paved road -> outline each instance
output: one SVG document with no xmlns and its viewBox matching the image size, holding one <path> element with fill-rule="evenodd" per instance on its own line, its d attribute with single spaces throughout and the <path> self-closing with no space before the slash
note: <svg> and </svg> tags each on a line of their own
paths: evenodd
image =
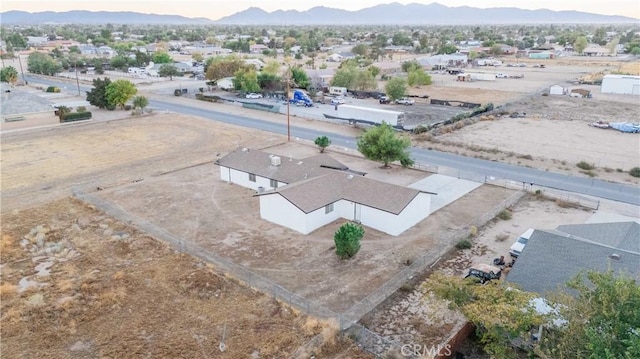
<svg viewBox="0 0 640 359">
<path fill-rule="evenodd" d="M 417 148 L 411 148 L 412 156 L 417 162 L 452 168 L 467 173 L 473 173 L 480 177 L 487 176 L 557 189 L 636 205 L 640 205 L 640 187 L 603 181 L 591 178 L 573 176 L 491 161 L 461 156 L 453 154 Z M 205 110 L 190 106 L 186 104 L 175 104 L 155 99 L 150 101 L 150 106 L 156 108 L 178 113 L 198 116 L 226 123 L 239 125 L 275 133 L 287 134 L 286 124 L 282 124 L 265 121 L 255 118 L 230 114 L 209 109 Z M 307 128 L 291 126 L 291 136 L 312 141 L 319 136 L 325 135 L 331 138 L 332 145 L 356 149 L 356 139 L 351 137 Z M 28 81 L 38 82 L 48 85 L 60 86 L 63 82 L 39 78 L 28 78 Z M 81 91 L 89 91 L 91 86 L 81 85 Z"/>
</svg>

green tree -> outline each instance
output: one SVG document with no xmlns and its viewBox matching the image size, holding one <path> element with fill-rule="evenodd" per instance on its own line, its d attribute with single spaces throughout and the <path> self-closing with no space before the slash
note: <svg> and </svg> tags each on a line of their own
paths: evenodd
<svg viewBox="0 0 640 359">
<path fill-rule="evenodd" d="M 395 161 L 399 161 L 404 168 L 410 166 L 414 163 L 410 156 L 409 149 L 411 145 L 409 137 L 397 135 L 392 127 L 388 124 L 383 122 L 380 126 L 370 128 L 366 130 L 358 140 L 357 146 L 359 151 L 363 154 L 365 158 L 383 163 L 383 168 L 389 167 L 389 163 Z"/>
<path fill-rule="evenodd" d="M 351 51 L 355 54 L 360 56 L 363 57 L 367 57 L 369 52 L 369 48 L 367 45 L 363 44 L 359 44 L 355 46 L 354 46 Z"/>
<path fill-rule="evenodd" d="M 374 77 L 371 72 L 365 69 L 356 69 L 356 76 L 354 86 L 355 89 L 359 90 L 363 90 L 374 89 L 377 87 L 377 83 Z"/>
<path fill-rule="evenodd" d="M 356 80 L 357 72 L 356 68 L 352 66 L 344 66 L 336 71 L 332 79 L 331 84 L 333 86 L 341 87 L 345 87 L 349 89 L 355 89 L 354 85 Z"/>
<path fill-rule="evenodd" d="M 61 105 L 62 106 L 57 106 L 56 109 L 57 114 L 61 122 L 66 118 L 67 114 L 68 114 L 71 112 L 71 108 Z"/>
<path fill-rule="evenodd" d="M 132 98 L 137 92 L 137 89 L 133 83 L 127 80 L 116 80 L 108 85 L 105 92 L 108 103 L 115 106 L 119 106 L 124 109 L 124 106 L 128 100 Z"/>
<path fill-rule="evenodd" d="M 263 68 L 261 72 L 274 75 L 279 75 L 281 67 L 278 61 L 272 60 L 273 61 L 268 61 Z"/>
<path fill-rule="evenodd" d="M 310 84 L 310 81 L 304 69 L 297 67 L 292 67 L 291 70 L 291 75 L 293 80 L 296 85 L 300 88 L 306 89 Z"/>
<path fill-rule="evenodd" d="M 244 67 L 235 72 L 233 82 L 235 89 L 245 92 L 259 92 L 261 89 L 258 83 L 257 73 L 253 67 Z"/>
<path fill-rule="evenodd" d="M 207 80 L 216 81 L 223 78 L 228 77 L 234 76 L 235 71 L 236 72 L 244 66 L 242 60 L 237 57 L 233 56 L 229 56 L 228 58 L 220 57 L 214 57 L 208 58 L 205 64 L 206 70 L 206 76 Z"/>
<path fill-rule="evenodd" d="M 408 35 L 403 32 L 399 32 L 395 34 L 394 34 L 392 39 L 393 43 L 393 45 L 400 46 L 409 46 L 413 44 L 412 40 Z"/>
<path fill-rule="evenodd" d="M 421 69 L 414 69 L 408 73 L 407 81 L 409 86 L 415 86 L 430 85 L 432 81 L 431 76 L 424 71 L 425 70 Z"/>
<path fill-rule="evenodd" d="M 28 71 L 34 73 L 39 74 L 48 75 L 52 76 L 61 71 L 62 67 L 57 61 L 50 56 L 46 54 L 37 52 L 34 52 L 29 55 L 27 62 L 27 67 Z"/>
<path fill-rule="evenodd" d="M 586 48 L 588 45 L 588 41 L 586 37 L 584 36 L 579 36 L 575 41 L 573 45 L 574 46 L 574 50 L 579 54 L 583 54 L 583 52 Z"/>
<path fill-rule="evenodd" d="M 399 77 L 395 77 L 386 82 L 385 88 L 385 92 L 392 101 L 403 97 L 406 95 L 407 87 L 407 83 L 405 79 Z"/>
<path fill-rule="evenodd" d="M 336 248 L 336 254 L 342 259 L 351 258 L 360 250 L 360 242 L 364 235 L 364 228 L 358 224 L 352 223 L 346 223 L 338 229 L 334 235 L 334 241 Z"/>
<path fill-rule="evenodd" d="M 640 358 L 640 297 L 640 287 L 636 278 L 623 274 L 618 274 L 610 270 L 605 272 L 599 272 L 591 271 L 580 274 L 567 283 L 567 287 L 574 291 L 573 295 L 566 293 L 559 294 L 554 300 L 559 303 L 559 316 L 568 323 L 559 329 L 550 331 L 546 336 L 541 345 L 542 352 L 552 358 Z"/>
<path fill-rule="evenodd" d="M 93 80 L 93 87 L 87 94 L 86 100 L 92 105 L 102 109 L 106 108 L 107 109 L 112 110 L 116 107 L 109 103 L 106 93 L 106 88 L 111 84 L 111 80 L 106 77 L 103 79 L 97 78 Z"/>
<path fill-rule="evenodd" d="M 486 351 L 494 358 L 500 359 L 517 358 L 510 342 L 518 338 L 527 342 L 529 335 L 529 331 L 532 327 L 540 325 L 546 322 L 546 318 L 537 312 L 532 301 L 534 294 L 515 289 L 512 285 L 501 281 L 497 281 L 484 285 L 479 285 L 475 282 L 441 274 L 432 274 L 424 285 L 425 292 L 450 301 L 451 307 L 460 310 L 470 322 L 474 324 Z"/>
<path fill-rule="evenodd" d="M 257 78 L 258 84 L 260 88 L 266 91 L 274 91 L 283 90 L 284 86 L 280 77 L 275 74 L 270 73 L 263 71 L 258 74 Z"/>
<path fill-rule="evenodd" d="M 127 58 L 121 55 L 117 55 L 110 60 L 110 65 L 114 68 L 122 70 L 126 69 L 128 64 Z"/>
<path fill-rule="evenodd" d="M 319 136 L 321 137 L 317 137 L 314 142 L 319 148 L 320 149 L 320 153 L 324 153 L 325 149 L 330 146 L 331 142 L 329 138 L 326 136 Z"/>
<path fill-rule="evenodd" d="M 617 47 L 621 38 L 617 37 L 613 39 L 606 45 L 606 46 L 609 51 L 609 55 L 616 55 L 617 53 Z"/>
<path fill-rule="evenodd" d="M 164 52 L 157 52 L 152 55 L 152 61 L 155 63 L 161 64 L 166 63 L 172 63 L 174 62 L 170 55 L 168 53 Z"/>
<path fill-rule="evenodd" d="M 374 78 L 378 76 L 380 74 L 381 70 L 379 67 L 371 65 L 366 68 L 371 74 Z"/>
<path fill-rule="evenodd" d="M 412 60 L 403 62 L 401 66 L 402 70 L 405 72 L 409 72 L 413 70 L 422 69 L 422 65 L 416 60 L 414 59 Z"/>
<path fill-rule="evenodd" d="M 162 64 L 158 72 L 159 76 L 164 77 L 169 77 L 171 82 L 173 77 L 173 76 L 177 76 L 181 75 L 181 73 L 175 65 L 171 64 Z"/>
<path fill-rule="evenodd" d="M 8 66 L 3 68 L 0 70 L 0 81 L 3 82 L 7 82 L 13 85 L 18 79 L 18 73 L 16 69 L 12 66 Z"/>
<path fill-rule="evenodd" d="M 12 49 L 27 49 L 28 45 L 26 39 L 21 35 L 19 33 L 13 32 L 5 38 L 6 44 L 7 42 L 7 47 L 11 48 Z"/>
<path fill-rule="evenodd" d="M 452 44 L 446 44 L 444 45 L 439 47 L 438 50 L 438 54 L 452 54 L 458 52 L 458 50 L 456 46 Z"/>
<path fill-rule="evenodd" d="M 149 103 L 148 99 L 144 96 L 135 96 L 132 101 L 134 109 L 140 109 L 140 113 L 141 112 L 145 110 L 143 109 L 147 107 Z"/>
<path fill-rule="evenodd" d="M 204 57 L 202 53 L 200 52 L 193 52 L 192 55 L 192 59 L 195 61 L 200 63 L 201 62 L 204 60 Z"/>
</svg>

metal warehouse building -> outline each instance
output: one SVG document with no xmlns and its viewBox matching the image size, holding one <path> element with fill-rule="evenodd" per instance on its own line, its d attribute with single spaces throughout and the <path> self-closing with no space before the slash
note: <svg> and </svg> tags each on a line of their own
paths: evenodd
<svg viewBox="0 0 640 359">
<path fill-rule="evenodd" d="M 640 95 L 640 76 L 620 75 L 606 75 L 603 79 L 601 87 L 601 93 L 624 94 L 629 94 Z"/>
</svg>

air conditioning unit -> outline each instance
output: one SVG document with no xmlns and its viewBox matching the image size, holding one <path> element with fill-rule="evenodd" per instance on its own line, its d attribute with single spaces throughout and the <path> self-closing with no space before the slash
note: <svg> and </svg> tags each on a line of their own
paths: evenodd
<svg viewBox="0 0 640 359">
<path fill-rule="evenodd" d="M 261 186 L 257 188 L 257 193 L 263 193 L 265 190 L 265 188 Z"/>
<path fill-rule="evenodd" d="M 275 156 L 271 157 L 271 165 L 274 166 L 280 166 L 281 164 L 281 158 L 278 156 Z"/>
</svg>

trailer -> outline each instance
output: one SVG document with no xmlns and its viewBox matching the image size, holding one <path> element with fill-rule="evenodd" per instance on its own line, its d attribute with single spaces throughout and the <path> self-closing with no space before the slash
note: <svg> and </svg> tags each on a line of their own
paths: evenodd
<svg viewBox="0 0 640 359">
<path fill-rule="evenodd" d="M 467 73 L 467 74 L 472 81 L 496 81 L 496 76 L 495 74 L 485 73 Z"/>
<path fill-rule="evenodd" d="M 335 105 L 335 110 L 328 113 L 324 113 L 325 118 L 332 119 L 336 119 L 348 121 L 351 124 L 361 123 L 373 125 L 379 125 L 384 122 L 396 128 L 403 128 L 405 116 L 404 112 L 381 109 L 375 108 L 346 105 Z"/>
<path fill-rule="evenodd" d="M 329 94 L 333 96 L 346 96 L 347 94 L 347 88 L 345 87 L 329 87 Z"/>
</svg>

